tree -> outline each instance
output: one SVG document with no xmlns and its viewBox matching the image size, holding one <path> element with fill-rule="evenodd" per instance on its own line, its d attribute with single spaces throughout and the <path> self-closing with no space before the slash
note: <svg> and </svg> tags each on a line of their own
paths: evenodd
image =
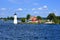
<svg viewBox="0 0 60 40">
<path fill-rule="evenodd" d="M 59 20 L 60 20 L 60 16 L 56 16 Z"/>
<path fill-rule="evenodd" d="M 28 23 L 28 19 L 29 20 L 31 15 L 29 13 L 26 18 L 27 20 Z"/>
<path fill-rule="evenodd" d="M 39 16 L 37 16 L 37 20 L 43 19 Z"/>
<path fill-rule="evenodd" d="M 27 18 L 28 21 L 31 15 L 29 13 L 26 18 Z"/>
<path fill-rule="evenodd" d="M 10 17 L 11 20 L 15 19 L 13 18 L 15 17 Z"/>
<path fill-rule="evenodd" d="M 57 20 L 60 25 L 60 16 L 56 16 L 58 20 Z"/>
<path fill-rule="evenodd" d="M 57 17 L 54 13 L 50 13 L 47 17 L 48 20 L 49 18 L 50 22 L 52 20 L 55 24 L 59 24 L 59 17 Z"/>
<path fill-rule="evenodd" d="M 57 24 L 58 22 L 59 24 L 59 20 L 57 18 L 53 18 L 53 22 Z"/>
<path fill-rule="evenodd" d="M 8 20 L 12 20 L 15 19 L 11 16 L 12 17 L 7 17 Z"/>
<path fill-rule="evenodd" d="M 47 19 L 52 20 L 56 18 L 55 14 L 54 13 L 50 13 L 47 17 Z"/>
<path fill-rule="evenodd" d="M 21 18 L 21 21 L 24 22 L 25 22 L 25 19 L 27 18 Z"/>
<path fill-rule="evenodd" d="M 41 20 L 39 19 L 43 19 L 39 16 L 37 16 L 38 23 L 41 23 Z"/>
<path fill-rule="evenodd" d="M 8 20 L 11 18 L 7 17 Z"/>
</svg>

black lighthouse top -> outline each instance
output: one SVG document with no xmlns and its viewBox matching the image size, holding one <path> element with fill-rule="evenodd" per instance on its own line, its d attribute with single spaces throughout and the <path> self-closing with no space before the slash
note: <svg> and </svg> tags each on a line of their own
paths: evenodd
<svg viewBox="0 0 60 40">
<path fill-rule="evenodd" d="M 16 13 L 13 15 L 18 15 Z"/>
</svg>

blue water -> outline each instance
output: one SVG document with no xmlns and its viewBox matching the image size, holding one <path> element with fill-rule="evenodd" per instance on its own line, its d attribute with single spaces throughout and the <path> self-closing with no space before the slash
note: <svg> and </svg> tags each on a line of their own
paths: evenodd
<svg viewBox="0 0 60 40">
<path fill-rule="evenodd" d="M 60 25 L 58 24 L 20 24 L 14 25 L 13 23 L 9 22 L 0 21 L 0 40 L 60 40 Z"/>
</svg>

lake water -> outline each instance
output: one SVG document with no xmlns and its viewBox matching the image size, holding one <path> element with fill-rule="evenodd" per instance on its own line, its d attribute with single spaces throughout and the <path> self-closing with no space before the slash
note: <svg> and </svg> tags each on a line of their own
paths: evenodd
<svg viewBox="0 0 60 40">
<path fill-rule="evenodd" d="M 0 40 L 60 40 L 60 25 L 58 24 L 20 24 L 14 25 L 12 22 L 12 21 L 7 22 L 6 20 L 6 22 L 2 21 L 0 21 Z"/>
</svg>

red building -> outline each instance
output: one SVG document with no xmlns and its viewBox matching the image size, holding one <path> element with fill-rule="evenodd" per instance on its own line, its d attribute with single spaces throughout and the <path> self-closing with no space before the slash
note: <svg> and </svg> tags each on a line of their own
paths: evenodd
<svg viewBox="0 0 60 40">
<path fill-rule="evenodd" d="M 40 21 L 39 19 L 38 21 L 36 16 L 31 16 L 33 17 L 30 17 L 29 21 L 31 22 L 35 22 L 36 23 Z"/>
</svg>

